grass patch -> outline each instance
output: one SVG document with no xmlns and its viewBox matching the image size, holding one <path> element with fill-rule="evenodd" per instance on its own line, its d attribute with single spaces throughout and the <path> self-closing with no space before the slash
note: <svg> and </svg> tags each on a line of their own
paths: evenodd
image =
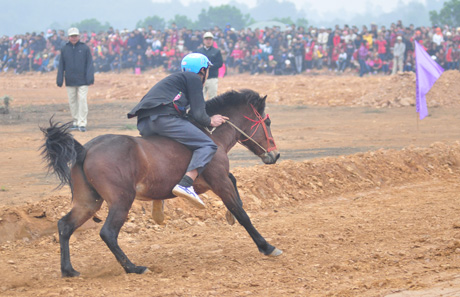
<svg viewBox="0 0 460 297">
<path fill-rule="evenodd" d="M 129 124 L 125 125 L 125 126 L 120 129 L 122 130 L 137 130 L 137 125 L 132 124 Z"/>
<path fill-rule="evenodd" d="M 368 114 L 376 113 L 377 114 L 386 112 L 382 109 L 368 109 L 364 111 L 363 112 L 363 113 Z"/>
</svg>

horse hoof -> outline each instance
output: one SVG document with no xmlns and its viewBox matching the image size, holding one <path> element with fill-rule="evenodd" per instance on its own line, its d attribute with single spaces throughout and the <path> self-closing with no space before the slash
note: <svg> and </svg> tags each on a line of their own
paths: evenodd
<svg viewBox="0 0 460 297">
<path fill-rule="evenodd" d="M 137 266 L 131 271 L 127 273 L 129 273 L 144 274 L 148 272 L 149 271 L 147 267 L 143 266 Z"/>
<path fill-rule="evenodd" d="M 227 211 L 225 216 L 227 221 L 227 222 L 229 225 L 233 225 L 235 224 L 236 220 L 233 214 L 228 210 Z"/>
<path fill-rule="evenodd" d="M 282 254 L 283 252 L 283 251 L 276 248 L 267 256 L 274 257 L 276 257 Z"/>
<path fill-rule="evenodd" d="M 73 269 L 69 271 L 62 271 L 61 274 L 63 278 L 68 277 L 76 277 L 80 276 L 80 273 L 77 271 Z"/>
</svg>

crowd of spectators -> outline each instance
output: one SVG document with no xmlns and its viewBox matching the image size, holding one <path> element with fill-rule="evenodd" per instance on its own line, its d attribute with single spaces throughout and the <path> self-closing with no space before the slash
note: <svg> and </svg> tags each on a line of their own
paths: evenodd
<svg viewBox="0 0 460 297">
<path fill-rule="evenodd" d="M 220 49 L 225 62 L 220 75 L 240 73 L 286 75 L 291 75 L 320 70 L 341 73 L 347 72 L 358 75 L 391 74 L 400 71 L 414 71 L 414 41 L 420 42 L 431 56 L 445 69 L 460 69 L 460 28 L 451 28 L 447 26 L 417 27 L 413 25 L 404 26 L 400 20 L 388 26 L 365 25 L 361 27 L 344 25 L 343 27 L 337 25 L 333 28 L 315 27 L 304 28 L 293 25 L 282 28 L 276 27 L 268 28 L 235 30 L 229 23 L 223 28 L 215 27 L 210 31 L 214 34 L 215 46 Z M 128 30 L 115 30 L 111 28 L 103 32 L 82 32 L 81 41 L 87 44 L 92 52 L 96 72 L 121 72 L 124 68 L 138 74 L 147 69 L 161 67 L 170 72 L 178 71 L 182 57 L 202 46 L 202 37 L 205 31 L 179 28 L 173 24 L 168 28 L 159 32 L 151 27 Z M 10 71 L 18 74 L 28 71 L 48 72 L 57 69 L 61 49 L 67 41 L 66 31 L 49 29 L 46 33 L 28 33 L 12 36 L 3 36 L 0 41 L 0 70 L 4 72 Z"/>
</svg>

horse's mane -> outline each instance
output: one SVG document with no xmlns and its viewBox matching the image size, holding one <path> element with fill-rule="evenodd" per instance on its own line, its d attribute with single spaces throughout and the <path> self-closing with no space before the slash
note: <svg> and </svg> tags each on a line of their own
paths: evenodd
<svg viewBox="0 0 460 297">
<path fill-rule="evenodd" d="M 265 100 L 262 99 L 258 93 L 252 90 L 244 89 L 239 91 L 233 90 L 224 93 L 206 102 L 206 111 L 208 115 L 213 115 L 218 113 L 222 110 L 225 110 L 226 107 L 234 106 L 243 104 L 247 105 L 252 104 L 260 114 L 263 114 L 265 107 Z"/>
</svg>

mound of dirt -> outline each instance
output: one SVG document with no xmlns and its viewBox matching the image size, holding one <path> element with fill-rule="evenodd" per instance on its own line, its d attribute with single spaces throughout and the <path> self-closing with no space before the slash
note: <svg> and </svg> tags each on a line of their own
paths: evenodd
<svg viewBox="0 0 460 297">
<path fill-rule="evenodd" d="M 309 75 L 283 76 L 261 75 L 253 76 L 246 74 L 227 76 L 219 80 L 219 93 L 234 89 L 241 89 L 248 88 L 269 96 L 268 100 L 270 104 L 326 106 L 368 106 L 377 108 L 406 106 L 415 104 L 415 74 L 411 72 L 388 76 L 377 75 L 365 77 L 359 77 L 351 75 Z M 122 74 L 106 73 L 98 73 L 95 77 L 96 84 L 91 86 L 88 97 L 89 101 L 95 103 L 113 102 L 117 100 L 139 101 L 152 86 L 167 75 L 163 70 L 152 70 L 140 75 L 135 75 L 128 72 Z M 8 94 L 0 94 L 12 96 L 11 108 L 25 105 L 63 102 L 62 98 L 66 98 L 65 90 L 59 91 L 55 84 L 55 73 L 48 73 L 44 74 L 30 73 L 18 76 L 9 73 L 0 75 L 0 90 L 7 90 Z M 452 106 L 460 104 L 460 73 L 453 70 L 444 72 L 427 96 L 427 106 Z"/>
<path fill-rule="evenodd" d="M 266 166 L 256 166 L 252 168 L 236 169 L 234 174 L 241 183 L 241 196 L 245 198 L 249 207 L 262 208 L 270 208 L 288 205 L 294 201 L 311 200 L 327 196 L 336 196 L 348 192 L 355 192 L 382 188 L 386 186 L 396 186 L 410 182 L 451 176 L 459 173 L 460 165 L 460 143 L 451 146 L 441 143 L 435 143 L 429 148 L 408 147 L 402 150 L 382 150 L 337 157 L 328 157 L 309 161 L 297 162 L 290 161 L 282 162 L 273 168 Z"/>
<path fill-rule="evenodd" d="M 302 201 L 310 201 L 320 198 L 347 193 L 383 188 L 387 186 L 396 186 L 412 182 L 433 179 L 451 178 L 460 174 L 460 142 L 452 145 L 441 143 L 435 143 L 429 148 L 408 147 L 400 151 L 392 150 L 381 150 L 345 156 L 324 158 L 301 162 L 286 161 L 270 166 L 263 165 L 246 168 L 236 168 L 233 173 L 238 181 L 239 191 L 248 212 L 266 209 L 276 209 L 297 204 Z M 15 207 L 0 207 L 0 243 L 20 239 L 30 240 L 56 232 L 56 222 L 71 209 L 70 192 L 69 197 L 61 196 L 52 196 L 39 202 Z M 219 198 L 210 192 L 202 196 L 208 207 L 204 210 L 196 210 L 180 199 L 167 200 L 165 211 L 166 217 L 165 224 L 172 228 L 182 229 L 190 225 L 201 224 L 205 221 L 222 220 L 226 210 Z M 135 233 L 144 228 L 159 228 L 150 217 L 151 204 L 147 202 L 136 202 L 129 215 L 128 221 L 123 230 L 128 233 Z M 101 219 L 106 218 L 108 208 L 104 205 L 97 215 Z M 97 223 L 90 220 L 83 229 L 96 227 Z"/>
<path fill-rule="evenodd" d="M 353 105 L 360 106 L 385 107 L 397 107 L 415 105 L 416 89 L 415 91 L 416 79 L 415 73 L 410 72 L 388 77 L 380 82 L 374 89 L 353 101 Z M 427 96 L 427 104 L 429 107 L 444 106 L 452 106 L 459 104 L 460 94 L 460 85 L 454 82 L 460 81 L 460 71 L 446 71 L 433 86 Z"/>
</svg>

